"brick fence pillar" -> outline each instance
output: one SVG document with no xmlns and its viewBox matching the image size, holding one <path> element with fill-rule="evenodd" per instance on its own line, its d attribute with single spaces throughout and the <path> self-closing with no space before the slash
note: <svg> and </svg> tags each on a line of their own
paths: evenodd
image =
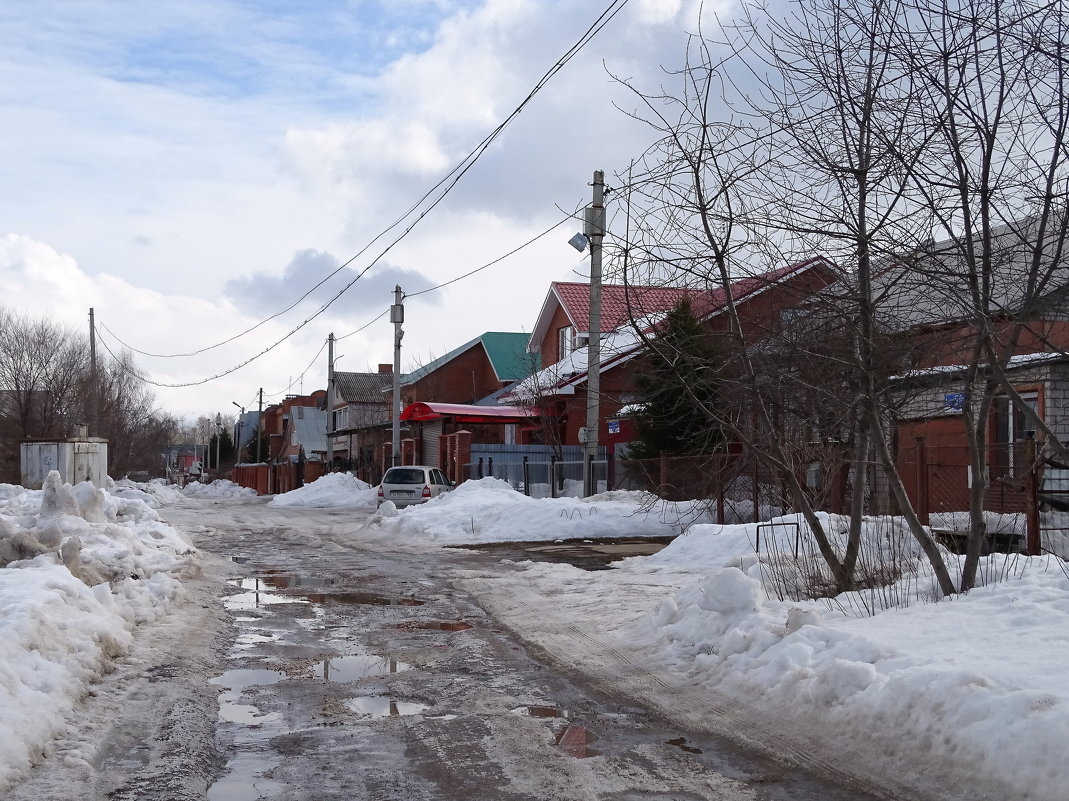
<svg viewBox="0 0 1069 801">
<path fill-rule="evenodd" d="M 392 442 L 385 442 L 381 444 L 380 455 L 380 464 L 381 472 L 384 473 L 392 466 Z"/>
<path fill-rule="evenodd" d="M 454 459 L 455 479 L 456 483 L 461 483 L 469 477 L 463 467 L 471 461 L 471 445 L 472 435 L 470 431 L 462 430 L 455 433 L 455 441 L 453 459 Z"/>
</svg>

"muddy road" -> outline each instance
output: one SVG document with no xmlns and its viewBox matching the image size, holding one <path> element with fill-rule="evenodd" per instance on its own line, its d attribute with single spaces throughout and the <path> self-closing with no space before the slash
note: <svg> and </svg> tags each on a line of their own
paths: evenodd
<svg viewBox="0 0 1069 801">
<path fill-rule="evenodd" d="M 188 611 L 133 651 L 96 691 L 55 758 L 48 759 L 10 798 L 207 799 L 214 801 L 286 800 L 407 801 L 593 799 L 598 801 L 673 800 L 861 801 L 872 797 L 786 766 L 646 710 L 640 701 L 561 667 L 487 614 L 459 579 L 473 574 L 504 581 L 515 568 L 491 552 L 417 547 L 374 537 L 362 526 L 369 510 L 279 510 L 256 501 L 199 501 L 160 512 L 168 522 L 188 532 L 208 555 L 203 579 L 191 584 Z"/>
</svg>

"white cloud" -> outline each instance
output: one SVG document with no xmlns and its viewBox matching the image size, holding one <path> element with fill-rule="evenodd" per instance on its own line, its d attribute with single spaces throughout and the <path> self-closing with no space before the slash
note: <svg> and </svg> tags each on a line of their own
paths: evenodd
<svg viewBox="0 0 1069 801">
<path fill-rule="evenodd" d="M 173 353 L 217 342 L 254 323 L 269 303 L 253 307 L 225 290 L 251 281 L 296 294 L 303 276 L 290 269 L 294 254 L 313 250 L 343 262 L 366 245 L 516 107 L 542 74 L 585 30 L 605 4 L 550 0 L 413 0 L 386 2 L 343 0 L 267 11 L 244 3 L 200 0 L 157 3 L 149 16 L 135 3 L 89 2 L 74 5 L 44 0 L 0 11 L 0 109 L 8 122 L 0 132 L 0 177 L 21 191 L 0 196 L 0 216 L 6 226 L 1 269 L 4 305 L 84 327 L 89 305 L 123 338 L 145 351 Z M 437 284 L 506 253 L 558 217 L 557 208 L 587 201 L 592 170 L 621 171 L 650 135 L 612 106 L 632 102 L 606 74 L 605 67 L 652 89 L 664 78 L 660 64 L 678 65 L 698 0 L 641 0 L 628 6 L 524 111 L 441 205 L 382 261 Z M 405 356 L 439 355 L 485 330 L 520 330 L 532 324 L 550 280 L 568 277 L 579 262 L 564 241 L 571 230 L 554 235 L 496 267 L 440 292 L 438 305 L 414 298 L 406 325 Z M 278 391 L 305 368 L 330 330 L 346 334 L 374 317 L 374 297 L 339 305 L 268 355 L 224 380 L 185 390 L 160 390 L 160 397 L 185 414 L 247 401 L 259 386 Z M 296 317 L 260 328 L 255 335 L 196 359 L 138 360 L 153 376 L 170 384 L 199 379 L 245 360 L 297 324 Z M 391 331 L 385 322 L 345 341 L 346 370 L 391 361 Z M 388 245 L 387 236 L 351 265 L 362 270 Z"/>
</svg>

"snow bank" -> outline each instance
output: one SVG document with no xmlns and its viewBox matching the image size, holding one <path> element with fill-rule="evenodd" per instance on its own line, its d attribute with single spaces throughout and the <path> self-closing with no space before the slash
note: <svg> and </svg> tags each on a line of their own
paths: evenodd
<svg viewBox="0 0 1069 801">
<path fill-rule="evenodd" d="M 372 486 L 347 473 L 327 473 L 312 482 L 292 491 L 274 496 L 269 504 L 279 506 L 303 506 L 326 507 L 359 505 L 360 506 L 373 506 L 377 500 L 376 491 Z"/>
<path fill-rule="evenodd" d="M 371 525 L 389 528 L 402 534 L 448 544 L 475 544 L 500 541 L 544 541 L 557 539 L 675 535 L 682 529 L 680 518 L 691 511 L 691 507 L 655 501 L 645 493 L 616 491 L 586 498 L 531 498 L 513 489 L 508 482 L 488 477 L 464 482 L 455 489 L 423 504 L 402 508 L 394 515 L 380 514 L 372 518 Z"/>
<path fill-rule="evenodd" d="M 0 619 L 0 635 L 4 656 L 0 668 L 0 790 L 49 753 L 53 739 L 64 729 L 64 718 L 113 659 L 128 649 L 136 626 L 158 619 L 182 596 L 180 576 L 198 560 L 196 550 L 182 534 L 163 523 L 145 499 L 116 496 L 85 483 L 70 487 L 53 471 L 40 492 L 0 484 L 0 566 Z"/>
<path fill-rule="evenodd" d="M 257 496 L 256 490 L 244 487 L 225 479 L 216 479 L 210 483 L 192 482 L 183 489 L 184 496 L 194 498 L 229 498 L 251 496 Z"/>
<path fill-rule="evenodd" d="M 144 502 L 154 508 L 181 503 L 185 497 L 178 485 L 170 484 L 161 479 L 154 479 L 148 482 L 135 482 L 128 479 L 121 479 L 116 481 L 111 481 L 107 487 L 108 492 L 119 497 L 135 498 Z"/>
<path fill-rule="evenodd" d="M 948 601 L 878 611 L 874 616 L 857 616 L 856 610 L 873 606 L 853 592 L 828 601 L 780 601 L 768 598 L 761 579 L 764 567 L 753 552 L 755 526 L 697 526 L 656 555 L 628 560 L 627 570 L 684 568 L 708 573 L 664 599 L 623 635 L 692 681 L 750 711 L 756 720 L 801 742 L 815 739 L 829 752 L 867 761 L 874 776 L 894 777 L 908 763 L 912 782 L 929 790 L 953 783 L 958 772 L 999 797 L 1052 800 L 1063 798 L 1069 775 L 1061 738 L 1069 728 L 1069 690 L 1064 681 L 1064 648 L 1069 639 L 1069 577 L 1056 558 L 993 554 L 986 574 L 1000 580 Z M 948 556 L 952 573 L 961 569 L 956 557 Z"/>
</svg>

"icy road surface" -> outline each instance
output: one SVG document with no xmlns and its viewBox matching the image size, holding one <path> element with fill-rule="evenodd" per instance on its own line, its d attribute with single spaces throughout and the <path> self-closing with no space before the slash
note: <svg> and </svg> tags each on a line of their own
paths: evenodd
<svg viewBox="0 0 1069 801">
<path fill-rule="evenodd" d="M 703 706 L 685 691 L 634 664 L 618 644 L 569 623 L 568 612 L 524 585 L 515 566 L 486 553 L 448 549 L 388 538 L 363 525 L 371 510 L 268 507 L 262 499 L 204 499 L 161 511 L 167 522 L 188 532 L 206 556 L 203 579 L 188 582 L 189 602 L 162 625 L 151 627 L 86 702 L 53 756 L 7 797 L 14 799 L 209 799 L 213 801 L 380 799 L 384 801 L 574 799 L 841 801 L 873 798 L 845 785 L 827 765 L 830 782 L 738 748 L 708 733 L 731 723 L 731 710 Z M 525 617 L 543 632 L 538 650 L 523 644 Z M 86 786 L 83 766 L 88 752 L 95 772 Z M 480 604 L 480 599 L 504 617 L 495 621 Z"/>
</svg>

